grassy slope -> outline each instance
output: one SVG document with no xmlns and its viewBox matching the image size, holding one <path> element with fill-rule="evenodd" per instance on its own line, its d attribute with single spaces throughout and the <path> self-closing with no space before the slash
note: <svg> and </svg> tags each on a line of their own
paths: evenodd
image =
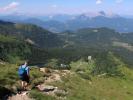
<svg viewBox="0 0 133 100">
<path fill-rule="evenodd" d="M 10 37 L 2 35 L 0 35 L 0 42 L 17 42 L 17 41 L 16 37 L 10 36 Z"/>
<path fill-rule="evenodd" d="M 121 78 L 122 77 L 102 77 L 94 76 L 96 77 L 91 77 L 92 79 L 91 84 L 90 81 L 82 78 L 77 74 L 76 73 L 72 75 L 68 75 L 68 76 L 62 78 L 63 82 L 59 82 L 51 83 L 53 85 L 65 90 L 69 92 L 67 96 L 67 100 L 132 100 L 133 96 L 133 86 L 132 88 L 133 80 L 133 70 L 131 70 L 127 68 L 122 68 L 121 70 L 124 75 L 125 73 L 125 76 Z M 41 93 L 34 90 L 31 92 L 31 96 L 40 100 L 44 100 L 44 98 L 47 98 L 49 100 L 55 100 L 55 98 L 47 97 L 49 96 L 43 96 L 45 95 Z"/>
<path fill-rule="evenodd" d="M 69 91 L 69 94 L 67 96 L 67 100 L 132 100 L 133 96 L 133 86 L 132 88 L 133 81 L 132 76 L 133 78 L 133 70 L 130 70 L 126 68 L 124 68 L 122 72 L 126 74 L 124 78 L 114 77 L 110 77 L 106 78 L 102 77 L 92 77 L 92 81 L 91 85 L 89 80 L 82 79 L 79 75 L 73 74 L 75 75 L 68 76 L 62 80 L 64 80 L 63 84 L 58 82 L 53 84 L 60 87 L 61 88 L 65 89 Z"/>
<path fill-rule="evenodd" d="M 6 63 L 5 65 L 1 65 L 0 63 L 0 100 L 2 95 L 3 96 L 5 95 L 6 91 L 6 89 L 7 89 L 11 91 L 12 92 L 16 93 L 18 88 L 19 89 L 20 89 L 20 85 L 18 73 L 18 65 L 14 64 L 10 64 Z M 43 74 L 37 69 L 39 68 L 29 68 L 31 69 L 30 73 L 31 79 L 32 80 L 31 83 L 31 87 L 33 87 L 37 84 L 39 84 L 39 83 L 44 81 L 44 79 Z M 3 91 L 5 91 L 5 93 L 3 92 Z M 5 89 L 3 90 L 4 87 Z"/>
<path fill-rule="evenodd" d="M 133 80 L 133 70 L 126 68 L 121 68 L 123 74 L 124 72 L 125 76 L 123 78 L 117 77 L 96 77 L 98 76 L 92 77 L 92 84 L 90 84 L 90 81 L 82 78 L 77 74 L 69 75 L 63 78 L 63 82 L 50 83 L 52 84 L 68 91 L 67 100 L 132 100 L 133 96 L 133 86 L 132 88 Z M 17 82 L 19 79 L 17 75 L 17 66 L 15 65 L 7 64 L 5 65 L 0 65 L 0 86 L 5 87 L 9 89 L 11 89 L 12 86 L 15 85 L 17 86 L 18 84 Z M 39 83 L 39 82 L 43 81 L 43 74 L 38 71 L 39 70 L 35 68 L 31 68 L 31 75 L 32 83 L 31 81 L 32 86 Z M 44 100 L 45 97 L 48 100 L 55 100 L 55 98 L 47 96 L 43 94 L 38 91 L 34 90 L 31 91 L 31 96 L 33 97 L 37 100 Z"/>
</svg>

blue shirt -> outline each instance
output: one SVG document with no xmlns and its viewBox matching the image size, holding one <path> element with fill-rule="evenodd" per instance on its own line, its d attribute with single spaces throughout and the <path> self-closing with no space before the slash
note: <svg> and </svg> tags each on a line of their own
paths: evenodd
<svg viewBox="0 0 133 100">
<path fill-rule="evenodd" d="M 29 67 L 25 65 L 23 65 L 19 67 L 25 68 L 25 69 L 27 73 L 28 76 L 29 74 Z"/>
</svg>

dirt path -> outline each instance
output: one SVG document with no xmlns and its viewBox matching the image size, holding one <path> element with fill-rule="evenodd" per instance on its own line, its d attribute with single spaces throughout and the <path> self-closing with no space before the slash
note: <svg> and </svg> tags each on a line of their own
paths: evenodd
<svg viewBox="0 0 133 100">
<path fill-rule="evenodd" d="M 30 98 L 29 99 L 28 92 L 27 90 L 26 92 L 24 92 L 20 94 L 18 94 L 8 98 L 8 100 L 34 100 Z"/>
<path fill-rule="evenodd" d="M 65 97 L 66 94 L 68 94 L 68 92 L 64 90 L 60 89 L 57 87 L 49 85 L 47 84 L 57 81 L 62 81 L 61 77 L 65 76 L 69 74 L 70 74 L 72 73 L 68 70 L 54 70 L 50 73 L 52 74 L 48 77 L 47 78 L 44 83 L 37 86 L 38 90 L 42 91 L 44 94 L 52 96 L 59 98 L 59 97 L 57 97 L 58 94 L 63 95 L 65 96 L 63 97 Z M 59 99 L 63 100 L 62 99 L 64 100 L 66 98 L 61 98 Z"/>
</svg>

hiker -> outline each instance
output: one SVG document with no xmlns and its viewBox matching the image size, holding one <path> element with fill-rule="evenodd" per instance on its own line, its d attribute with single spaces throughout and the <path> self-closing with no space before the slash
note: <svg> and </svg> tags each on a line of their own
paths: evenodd
<svg viewBox="0 0 133 100">
<path fill-rule="evenodd" d="M 21 85 L 23 90 L 26 90 L 28 86 L 30 78 L 29 71 L 29 67 L 27 66 L 28 62 L 26 61 L 24 64 L 20 65 L 19 70 L 18 69 L 19 76 L 21 80 Z"/>
</svg>

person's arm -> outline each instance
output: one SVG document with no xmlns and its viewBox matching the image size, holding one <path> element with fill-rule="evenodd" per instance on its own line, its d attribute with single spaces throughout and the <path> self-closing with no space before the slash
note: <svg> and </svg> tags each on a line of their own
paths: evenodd
<svg viewBox="0 0 133 100">
<path fill-rule="evenodd" d="M 29 74 L 29 68 L 28 66 L 26 70 L 27 72 L 27 76 L 31 76 Z"/>
</svg>

